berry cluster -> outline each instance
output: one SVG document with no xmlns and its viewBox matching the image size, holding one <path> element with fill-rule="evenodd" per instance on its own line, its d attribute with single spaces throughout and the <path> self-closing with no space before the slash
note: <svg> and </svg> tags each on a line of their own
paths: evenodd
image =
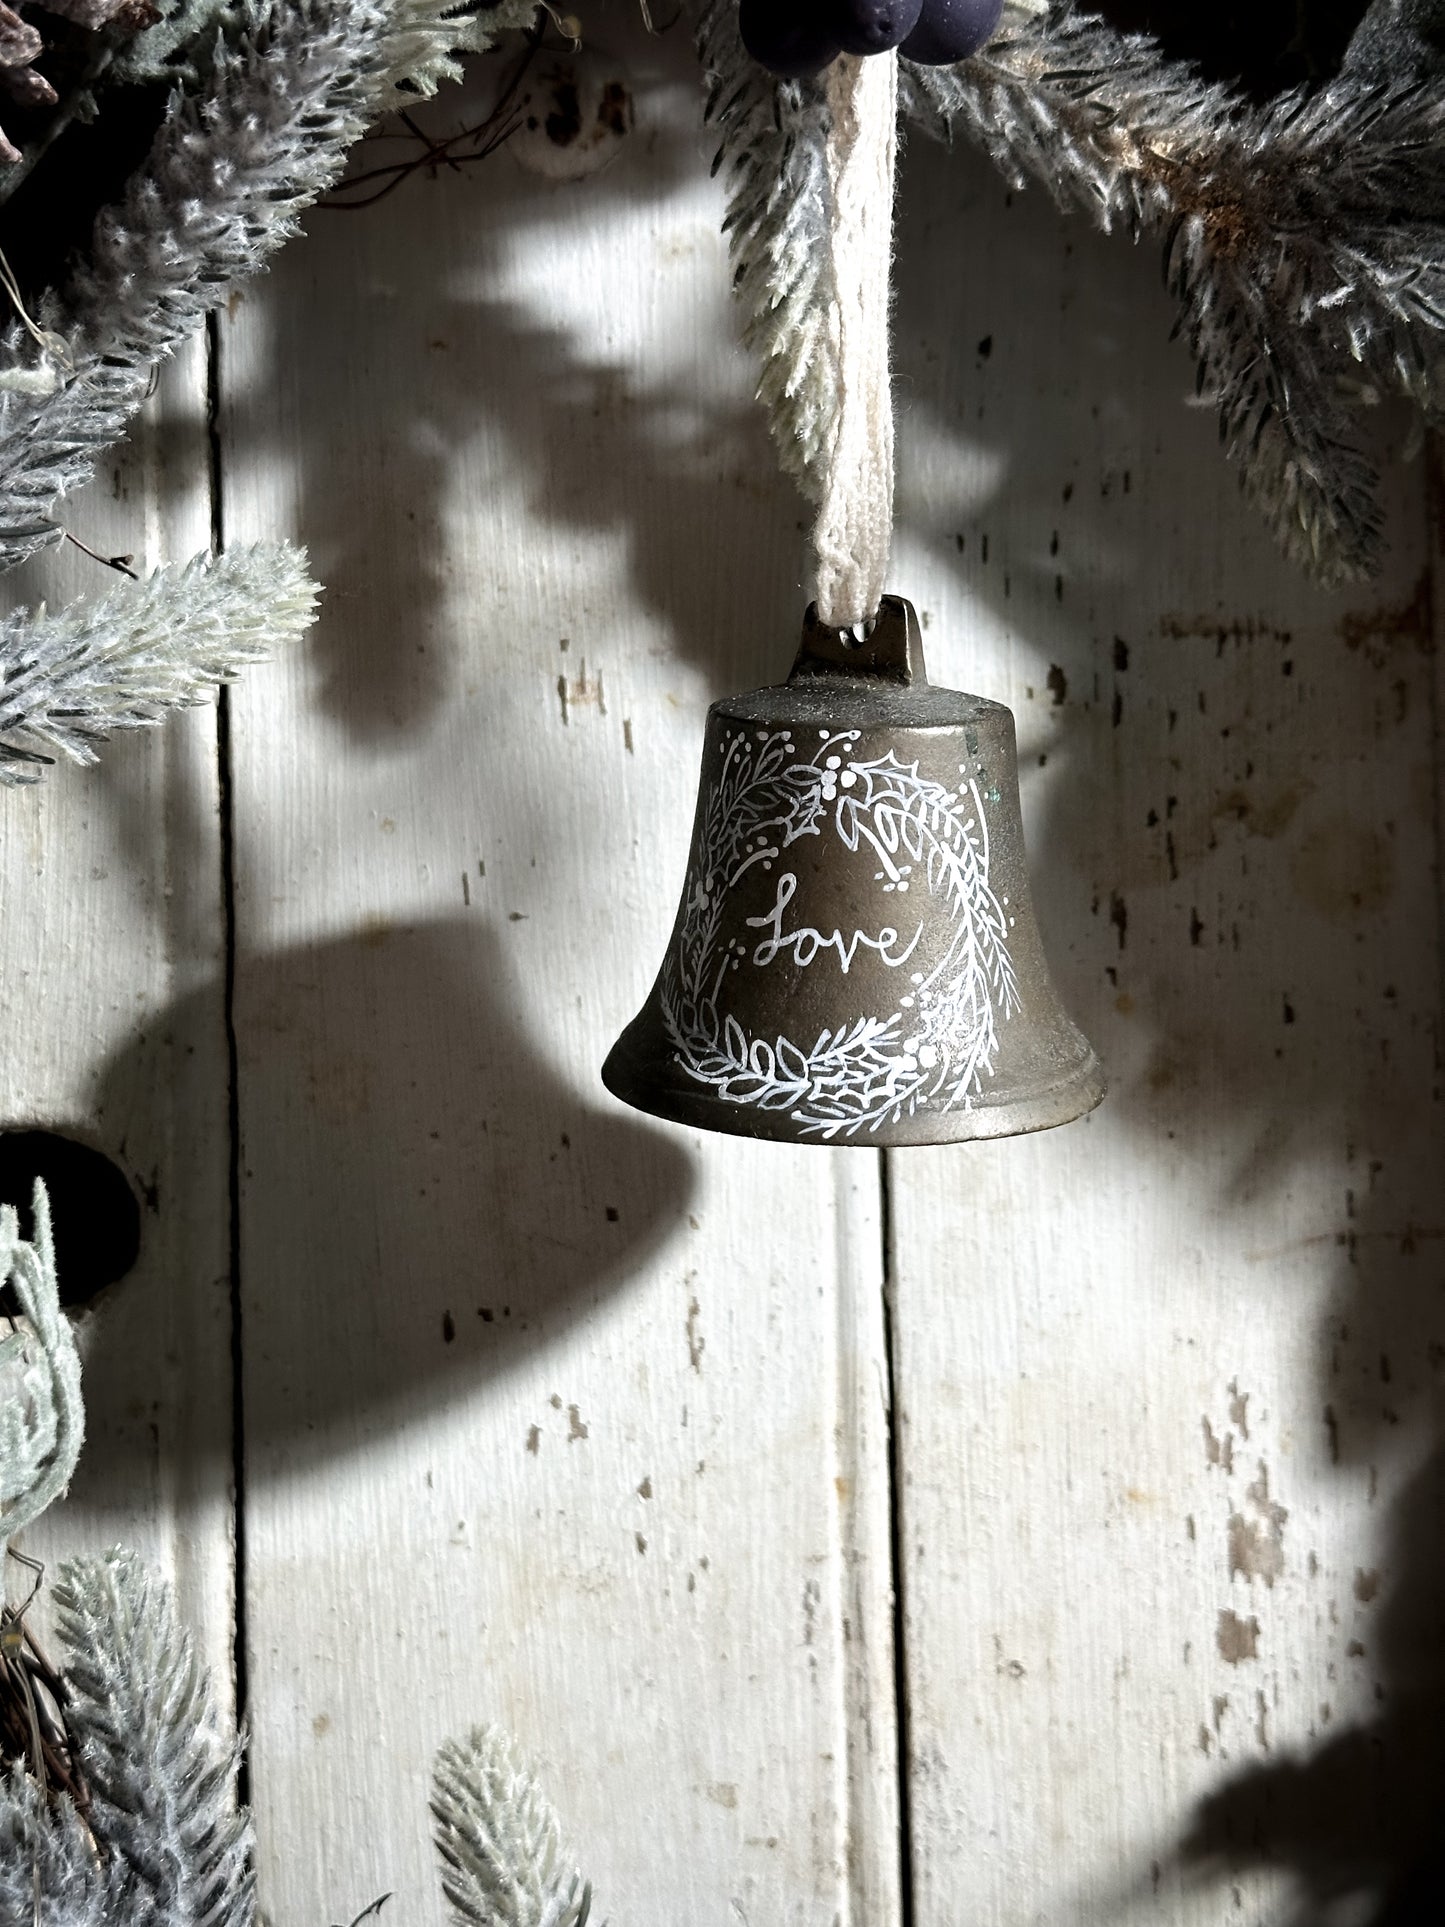
<svg viewBox="0 0 1445 1927">
<path fill-rule="evenodd" d="M 951 64 L 972 55 L 992 35 L 1002 13 L 1003 0 L 740 0 L 740 31 L 748 52 L 762 65 L 783 78 L 805 78 L 818 74 L 840 53 L 872 56 L 897 47 L 905 57 L 929 65 Z"/>
</svg>

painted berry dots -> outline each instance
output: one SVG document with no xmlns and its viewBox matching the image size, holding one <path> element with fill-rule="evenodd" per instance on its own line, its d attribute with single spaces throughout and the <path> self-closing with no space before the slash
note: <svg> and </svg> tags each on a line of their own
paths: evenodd
<svg viewBox="0 0 1445 1927">
<path fill-rule="evenodd" d="M 930 65 L 950 64 L 974 54 L 996 30 L 1004 0 L 740 0 L 739 24 L 743 42 L 755 60 L 782 78 L 808 78 L 822 71 L 841 51 L 864 56 L 897 49 L 906 57 Z"/>
</svg>

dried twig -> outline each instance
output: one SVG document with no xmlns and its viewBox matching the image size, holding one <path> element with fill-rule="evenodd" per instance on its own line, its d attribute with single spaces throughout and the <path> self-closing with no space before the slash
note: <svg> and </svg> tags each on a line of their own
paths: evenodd
<svg viewBox="0 0 1445 1927">
<path fill-rule="evenodd" d="M 461 163 L 483 160 L 495 152 L 522 126 L 523 112 L 515 96 L 542 43 L 542 32 L 538 27 L 527 34 L 525 47 L 488 114 L 480 121 L 449 136 L 433 136 L 423 128 L 406 109 L 397 116 L 423 151 L 400 161 L 371 168 L 342 180 L 333 194 L 317 203 L 321 208 L 334 211 L 354 211 L 376 205 L 422 168 L 434 177 L 441 164 L 460 172 Z M 356 198 L 340 198 L 377 181 L 383 184 Z M 397 140 L 402 136 L 383 134 L 372 138 Z"/>
</svg>

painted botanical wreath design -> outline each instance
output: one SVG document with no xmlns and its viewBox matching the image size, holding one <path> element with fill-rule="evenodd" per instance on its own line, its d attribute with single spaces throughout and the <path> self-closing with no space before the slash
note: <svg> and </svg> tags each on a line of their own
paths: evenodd
<svg viewBox="0 0 1445 1927">
<path fill-rule="evenodd" d="M 932 1101 L 968 1107 L 993 1069 L 1001 1025 L 1018 1006 L 1018 985 L 1007 936 L 1012 919 L 990 884 L 988 826 L 977 782 L 961 770 L 958 788 L 949 788 L 889 753 L 869 759 L 855 753 L 861 732 L 820 730 L 813 754 L 800 749 L 791 730 L 771 732 L 740 726 L 726 738 L 721 773 L 708 798 L 680 929 L 665 966 L 660 1007 L 680 1067 L 725 1100 L 788 1112 L 805 1133 L 829 1140 L 896 1121 Z M 809 1047 L 789 1037 L 753 1038 L 721 1007 L 724 979 L 749 955 L 749 944 L 723 934 L 724 907 L 743 876 L 758 864 L 779 873 L 773 914 L 748 921 L 762 933 L 750 952 L 754 963 L 765 968 L 783 951 L 795 966 L 807 968 L 825 948 L 838 957 L 844 973 L 863 945 L 903 972 L 907 986 L 889 1016 L 862 1016 L 821 1032 Z M 928 972 L 903 970 L 922 933 L 921 919 L 911 939 L 890 926 L 873 934 L 784 929 L 796 879 L 779 861 L 796 841 L 831 829 L 850 852 L 872 852 L 880 891 L 897 906 L 919 882 L 953 914 L 953 934 L 944 955 Z"/>
</svg>

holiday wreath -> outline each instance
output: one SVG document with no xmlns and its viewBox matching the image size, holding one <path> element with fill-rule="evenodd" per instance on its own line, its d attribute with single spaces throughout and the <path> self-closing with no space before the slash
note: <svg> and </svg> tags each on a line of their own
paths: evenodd
<svg viewBox="0 0 1445 1927">
<path fill-rule="evenodd" d="M 1327 585 L 1372 573 L 1383 547 L 1377 480 L 1357 418 L 1371 402 L 1403 394 L 1429 423 L 1441 414 L 1445 295 L 1445 6 L 1434 0 L 1303 6 L 1325 26 L 1293 43 L 1315 66 L 1281 91 L 1204 75 L 1193 61 L 1073 0 L 1009 0 L 994 34 L 953 65 L 1000 11 L 996 0 L 898 0 L 743 11 L 734 0 L 701 0 L 693 20 L 709 116 L 719 129 L 737 286 L 782 464 L 812 492 L 837 425 L 837 290 L 830 285 L 826 63 L 834 51 L 903 42 L 898 97 L 904 120 L 942 138 L 978 143 L 1014 183 L 1039 182 L 1065 207 L 1160 246 L 1201 396 L 1217 409 L 1222 443 L 1283 549 Z M 10 101 L 0 145 L 1 244 L 21 258 L 37 226 L 67 229 L 65 155 L 88 138 L 86 186 L 104 202 L 76 259 L 54 273 L 0 266 L 11 318 L 0 342 L 0 570 L 10 570 L 67 534 L 60 512 L 142 406 L 157 367 L 293 234 L 367 125 L 457 74 L 457 55 L 588 26 L 527 0 L 1 0 L 0 85 Z M 147 585 L 51 615 L 15 613 L 0 628 L 0 782 L 32 782 L 57 754 L 87 761 L 110 731 L 151 722 L 305 629 L 314 605 L 297 552 L 271 544 L 209 565 L 161 568 Z M 148 132 L 149 150 L 129 179 L 112 187 L 92 126 Z"/>
</svg>

